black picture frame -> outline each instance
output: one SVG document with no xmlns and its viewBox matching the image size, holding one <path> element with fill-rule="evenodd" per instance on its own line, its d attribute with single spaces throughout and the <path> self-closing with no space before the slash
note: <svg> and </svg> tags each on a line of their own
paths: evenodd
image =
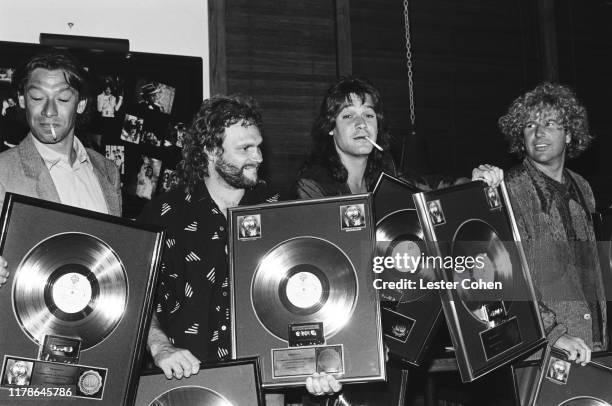
<svg viewBox="0 0 612 406">
<path fill-rule="evenodd" d="M 374 248 L 371 194 L 356 195 L 285 202 L 230 208 L 228 214 L 232 329 L 232 357 L 260 356 L 263 388 L 302 386 L 311 373 L 325 371 L 333 374 L 339 382 L 365 382 L 385 380 L 386 374 L 378 295 L 373 286 L 372 255 Z M 292 300 L 292 287 L 306 285 L 291 285 L 303 275 L 311 286 L 319 285 L 319 296 L 315 302 L 302 305 Z M 258 237 L 241 238 L 238 217 L 259 215 Z M 301 345 L 303 337 L 296 339 L 289 334 L 304 328 L 304 324 L 309 324 L 308 337 L 324 336 L 326 341 L 324 345 Z M 349 207 L 359 208 L 363 216 L 358 225 L 346 228 L 343 221 Z M 267 268 L 267 260 L 275 261 L 276 254 L 283 258 L 286 253 L 292 266 Z M 313 295 L 298 295 L 299 299 L 311 300 Z M 319 321 L 323 324 L 323 332 L 316 331 Z"/>
<path fill-rule="evenodd" d="M 134 406 L 149 406 L 158 398 L 178 389 L 185 388 L 197 388 L 208 392 L 204 396 L 208 396 L 212 393 L 217 394 L 232 405 L 239 406 L 245 405 L 264 406 L 264 396 L 261 387 L 261 379 L 258 356 L 225 361 L 218 363 L 203 363 L 198 373 L 188 378 L 168 380 L 162 372 L 158 369 L 147 370 L 142 372 Z"/>
<path fill-rule="evenodd" d="M 29 400 L 41 405 L 87 404 L 106 405 L 130 404 L 135 393 L 147 333 L 165 233 L 160 227 L 145 225 L 117 217 L 7 192 L 2 212 L 0 253 L 8 262 L 11 275 L 8 283 L 0 292 L 0 356 L 3 362 L 2 379 L 6 376 L 8 363 L 21 359 L 26 365 L 33 364 L 30 388 L 71 388 L 70 393 L 51 392 L 50 396 L 25 395 L 21 400 Z M 15 401 L 15 388 L 0 383 L 0 403 Z M 64 286 L 69 281 L 79 284 L 72 289 Z M 80 352 L 75 355 L 76 344 L 80 343 Z M 86 295 L 84 301 L 78 303 L 82 295 Z M 36 259 L 39 265 L 33 265 L 32 258 Z M 110 325 L 103 320 L 115 320 Z M 79 303 L 79 308 L 69 309 Z"/>
<path fill-rule="evenodd" d="M 400 296 L 394 293 L 386 296 L 384 288 L 380 293 L 382 311 L 383 337 L 391 355 L 400 358 L 402 361 L 417 367 L 421 365 L 440 325 L 442 314 L 442 309 L 439 294 L 435 291 L 423 291 L 415 289 L 403 289 Z M 377 256 L 387 257 L 393 255 L 392 246 L 408 241 L 419 245 L 419 250 L 427 255 L 426 247 L 422 230 L 412 195 L 421 192 L 421 190 L 395 177 L 383 172 L 380 176 L 373 191 L 374 214 L 376 225 Z M 418 282 L 421 273 L 413 274 L 393 268 L 383 270 L 378 276 L 384 281 L 397 281 L 408 279 Z M 397 326 L 401 326 L 405 335 L 398 334 Z"/>
<path fill-rule="evenodd" d="M 533 397 L 533 406 L 544 406 L 552 404 L 563 405 L 570 400 L 577 401 L 590 401 L 594 405 L 612 403 L 612 388 L 609 384 L 612 378 L 612 366 L 610 366 L 612 356 L 611 352 L 604 352 L 592 353 L 591 361 L 584 366 L 579 365 L 572 361 L 567 360 L 568 355 L 565 351 L 549 346 L 542 360 L 539 378 Z"/>
</svg>

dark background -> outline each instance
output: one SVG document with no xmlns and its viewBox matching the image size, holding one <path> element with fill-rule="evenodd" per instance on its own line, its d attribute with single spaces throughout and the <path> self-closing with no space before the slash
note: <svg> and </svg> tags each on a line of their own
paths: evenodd
<svg viewBox="0 0 612 406">
<path fill-rule="evenodd" d="M 310 128 L 326 89 L 340 75 L 351 73 L 367 76 L 381 91 L 395 141 L 393 152 L 399 162 L 402 141 L 408 145 L 404 170 L 422 173 L 443 173 L 455 176 L 469 176 L 473 167 L 486 162 L 508 168 L 517 161 L 507 153 L 507 146 L 497 127 L 497 121 L 514 99 L 543 80 L 554 80 L 574 87 L 590 113 L 592 131 L 597 137 L 594 146 L 582 157 L 567 164 L 591 181 L 599 207 L 608 207 L 612 202 L 612 191 L 609 187 L 612 162 L 606 156 L 611 144 L 606 133 L 611 121 L 608 92 L 612 89 L 612 3 L 600 0 L 462 0 L 416 0 L 409 3 L 413 55 L 416 115 L 416 135 L 410 136 L 409 103 L 403 5 L 401 1 L 381 0 L 306 0 L 298 2 L 280 2 L 269 0 L 210 0 L 211 93 L 240 92 L 256 96 L 264 112 L 264 177 L 280 190 L 287 191 L 310 148 Z"/>
</svg>

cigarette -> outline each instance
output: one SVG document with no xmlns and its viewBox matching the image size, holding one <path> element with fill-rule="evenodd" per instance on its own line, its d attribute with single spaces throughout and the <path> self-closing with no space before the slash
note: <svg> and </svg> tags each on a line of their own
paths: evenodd
<svg viewBox="0 0 612 406">
<path fill-rule="evenodd" d="M 374 141 L 368 137 L 367 136 L 363 137 L 376 148 L 380 151 L 382 152 L 383 150 L 383 148 Z"/>
<path fill-rule="evenodd" d="M 50 123 L 50 127 L 52 135 L 54 140 L 57 140 L 57 136 L 52 123 L 51 125 Z"/>
</svg>

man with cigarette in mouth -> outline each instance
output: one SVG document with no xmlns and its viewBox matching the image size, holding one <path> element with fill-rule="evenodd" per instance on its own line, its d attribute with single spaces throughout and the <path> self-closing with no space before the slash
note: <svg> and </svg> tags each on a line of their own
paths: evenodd
<svg viewBox="0 0 612 406">
<path fill-rule="evenodd" d="M 384 115 L 382 98 L 377 88 L 366 79 L 357 77 L 344 77 L 328 89 L 321 105 L 319 114 L 315 120 L 311 133 L 313 140 L 313 146 L 309 159 L 300 170 L 293 192 L 295 198 L 315 198 L 371 192 L 381 172 L 394 176 L 400 176 L 389 152 L 391 138 Z M 472 179 L 483 180 L 495 187 L 503 177 L 502 171 L 489 165 L 482 165 L 474 169 Z M 424 178 L 405 180 L 422 190 L 436 189 L 456 183 L 468 182 L 468 178 L 461 178 L 450 182 L 446 179 L 433 184 Z"/>
<path fill-rule="evenodd" d="M 0 154 L 0 207 L 3 203 L 6 191 L 118 216 L 121 216 L 121 197 L 119 172 L 115 164 L 101 155 L 83 146 L 74 133 L 78 114 L 84 113 L 87 102 L 87 72 L 70 56 L 56 52 L 37 55 L 13 75 L 13 85 L 23 97 L 26 118 L 30 131 L 24 140 L 17 146 Z M 0 287 L 8 278 L 6 261 L 0 256 Z"/>
<path fill-rule="evenodd" d="M 374 85 L 366 79 L 352 76 L 342 78 L 329 88 L 322 102 L 319 113 L 312 128 L 313 148 L 308 160 L 301 169 L 293 189 L 294 197 L 300 199 L 318 198 L 371 192 L 379 176 L 383 171 L 392 176 L 400 177 L 389 152 L 391 136 L 387 128 L 381 95 Z M 384 383 L 360 385 L 346 388 L 341 395 L 343 401 L 349 404 L 358 400 L 364 405 L 377 405 L 398 404 L 401 388 L 398 380 L 401 376 L 401 367 L 392 360 L 387 364 L 388 383 Z M 484 180 L 490 186 L 497 186 L 504 177 L 501 169 L 488 165 L 482 165 L 472 171 L 472 180 Z M 424 179 L 404 179 L 422 190 L 438 189 L 456 183 L 468 182 L 468 178 L 461 178 L 453 182 L 445 180 L 432 185 Z M 307 399 L 303 399 L 303 405 L 310 405 Z"/>
<path fill-rule="evenodd" d="M 378 90 L 367 80 L 356 77 L 346 77 L 329 88 L 321 106 L 320 113 L 316 119 L 311 133 L 314 144 L 310 157 L 301 170 L 294 191 L 297 198 L 311 198 L 362 193 L 366 193 L 372 189 L 381 171 L 395 175 L 395 168 L 389 155 L 383 151 L 389 149 L 391 136 L 386 129 L 382 108 L 382 102 Z"/>
</svg>

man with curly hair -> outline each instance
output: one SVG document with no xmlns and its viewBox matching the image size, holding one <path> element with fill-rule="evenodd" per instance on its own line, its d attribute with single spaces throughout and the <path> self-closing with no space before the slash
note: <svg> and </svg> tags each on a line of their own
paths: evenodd
<svg viewBox="0 0 612 406">
<path fill-rule="evenodd" d="M 235 206 L 276 201 L 279 195 L 272 195 L 257 174 L 263 159 L 260 147 L 263 140 L 260 131 L 262 119 L 253 99 L 241 96 L 216 96 L 204 101 L 183 141 L 183 159 L 177 167 L 178 186 L 148 204 L 139 218 L 143 222 L 165 226 L 167 237 L 158 284 L 156 308 L 152 320 L 147 343 L 155 364 L 160 367 L 168 378 L 182 379 L 198 372 L 201 362 L 229 360 L 231 352 L 230 290 L 227 250 L 228 234 L 227 209 Z M 309 377 L 310 392 L 318 394 L 338 391 L 341 385 L 330 375 Z"/>
<path fill-rule="evenodd" d="M 510 145 L 510 151 L 523 158 L 522 163 L 508 171 L 506 179 L 520 234 L 522 239 L 540 307 L 542 319 L 549 343 L 568 352 L 570 360 L 583 365 L 590 361 L 592 351 L 607 349 L 606 322 L 606 302 L 591 215 L 595 208 L 594 196 L 588 182 L 581 176 L 565 167 L 566 158 L 575 158 L 587 149 L 593 137 L 590 133 L 586 111 L 572 90 L 559 84 L 543 83 L 514 101 L 506 114 L 499 119 L 499 127 Z"/>
</svg>

